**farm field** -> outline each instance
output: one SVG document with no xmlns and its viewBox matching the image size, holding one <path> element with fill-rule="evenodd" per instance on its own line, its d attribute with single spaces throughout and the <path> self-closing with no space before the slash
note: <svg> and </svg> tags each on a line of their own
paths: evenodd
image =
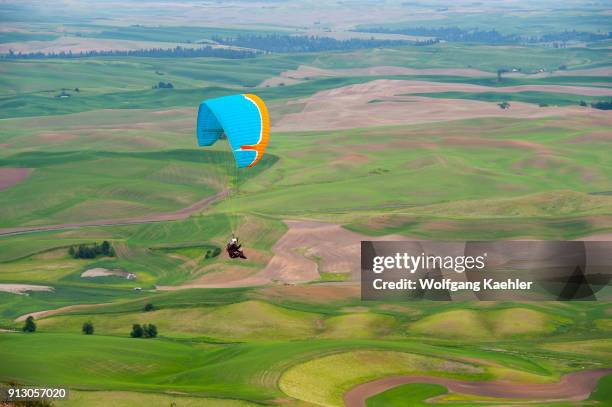
<svg viewBox="0 0 612 407">
<path fill-rule="evenodd" d="M 460 1 L 455 4 L 390 1 L 379 7 L 363 1 L 348 6 L 302 0 L 197 4 L 193 2 L 80 2 L 75 9 L 58 0 L 55 8 L 34 1 L 0 3 L 0 293 L 0 384 L 68 386 L 70 399 L 51 402 L 53 406 L 159 405 L 231 407 L 280 406 L 368 407 L 446 405 L 604 406 L 612 403 L 612 304 L 608 301 L 362 301 L 360 297 L 360 242 L 418 240 L 612 240 L 612 177 L 610 9 L 604 4 L 573 1 L 565 5 Z M 253 92 L 266 102 L 271 120 L 270 144 L 258 165 L 234 177 L 233 158 L 225 142 L 198 148 L 195 133 L 198 105 L 205 99 Z M 241 241 L 248 260 L 229 259 L 224 248 L 234 233 Z M 132 337 L 134 324 L 155 324 L 157 337 Z M 21 331 L 30 315 L 37 326 L 34 333 Z M 87 324 L 94 326 L 92 336 L 82 332 Z"/>
</svg>

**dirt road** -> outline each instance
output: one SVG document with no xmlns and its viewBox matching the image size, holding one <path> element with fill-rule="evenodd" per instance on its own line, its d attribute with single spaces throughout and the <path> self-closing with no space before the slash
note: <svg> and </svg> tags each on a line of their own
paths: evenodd
<svg viewBox="0 0 612 407">
<path fill-rule="evenodd" d="M 65 313 L 76 310 L 83 310 L 110 305 L 114 305 L 114 303 L 102 303 L 100 304 L 82 304 L 72 305 L 61 307 L 56 309 L 33 312 L 22 315 L 15 319 L 16 322 L 22 322 L 26 320 L 31 315 L 34 319 L 38 319 L 53 315 Z"/>
<path fill-rule="evenodd" d="M 542 383 L 536 384 L 501 381 L 466 381 L 426 376 L 393 376 L 358 385 L 345 394 L 344 399 L 346 407 L 366 407 L 366 400 L 375 395 L 400 385 L 415 383 L 437 384 L 447 387 L 452 392 L 489 397 L 526 399 L 576 401 L 584 400 L 591 394 L 600 378 L 612 373 L 612 369 L 599 369 L 587 371 L 580 371 L 564 375 L 558 383 Z"/>
</svg>

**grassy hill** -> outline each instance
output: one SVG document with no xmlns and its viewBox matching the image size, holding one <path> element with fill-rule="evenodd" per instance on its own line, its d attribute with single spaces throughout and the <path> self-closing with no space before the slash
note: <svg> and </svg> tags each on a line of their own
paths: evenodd
<svg viewBox="0 0 612 407">
<path fill-rule="evenodd" d="M 606 304 L 579 304 L 556 307 L 552 304 L 528 309 L 514 308 L 512 304 L 490 306 L 478 312 L 476 303 L 470 311 L 464 311 L 465 304 L 439 303 L 415 303 L 412 307 L 423 312 L 415 324 L 430 324 L 435 320 L 463 312 L 486 316 L 502 332 L 508 332 L 503 322 L 535 314 L 545 319 L 571 321 L 574 325 L 563 333 L 510 327 L 512 336 L 491 342 L 495 349 L 439 339 L 444 330 L 437 333 L 428 332 L 427 339 L 412 339 L 399 322 L 388 326 L 395 339 L 356 340 L 349 329 L 339 336 L 339 316 L 327 317 L 308 302 L 302 302 L 301 309 L 310 308 L 310 312 L 298 311 L 261 301 L 238 302 L 230 305 L 209 305 L 205 308 L 177 308 L 173 302 L 153 294 L 147 301 L 153 301 L 160 309 L 152 312 L 133 312 L 130 301 L 121 306 L 95 309 L 96 313 L 88 315 L 86 311 L 46 318 L 39 321 L 39 334 L 0 333 L 3 352 L 9 362 L 0 367 L 0 375 L 3 379 L 29 383 L 53 377 L 50 383 L 66 384 L 81 390 L 121 391 L 155 393 L 168 388 L 200 397 L 228 397 L 260 402 L 285 394 L 301 400 L 337 406 L 344 391 L 355 384 L 388 374 L 429 374 L 468 379 L 499 378 L 543 382 L 554 381 L 558 373 L 610 363 L 609 354 L 595 350 L 611 348 L 605 332 L 588 328 L 594 319 L 608 308 Z M 131 323 L 139 322 L 156 322 L 162 338 L 150 340 L 128 338 Z M 582 337 L 590 329 L 589 337 L 600 336 L 599 348 L 582 347 L 580 354 L 574 350 L 585 341 Z M 80 334 L 80 323 L 90 319 L 97 329 L 93 337 Z M 402 320 L 407 314 L 399 312 L 384 316 L 372 306 L 379 318 Z M 459 324 L 458 328 L 471 338 L 475 328 L 468 324 Z M 364 313 L 347 313 L 343 317 L 356 322 Z M 326 306 L 327 312 L 337 312 L 338 305 L 331 303 Z M 79 365 L 66 369 L 76 357 Z M 197 289 L 189 297 L 198 302 Z M 483 335 L 480 339 L 490 340 L 494 337 Z M 232 338 L 247 342 L 226 342 Z M 313 324 L 318 319 L 324 320 L 323 324 Z M 563 349 L 562 343 L 574 344 Z"/>
</svg>

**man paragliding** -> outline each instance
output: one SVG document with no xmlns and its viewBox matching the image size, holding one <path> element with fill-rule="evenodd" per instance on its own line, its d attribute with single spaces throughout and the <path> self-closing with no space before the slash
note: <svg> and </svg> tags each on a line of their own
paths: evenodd
<svg viewBox="0 0 612 407">
<path fill-rule="evenodd" d="M 235 190 L 238 186 L 239 172 L 247 170 L 257 165 L 263 156 L 268 143 L 270 130 L 270 122 L 268 112 L 264 103 L 258 96 L 251 94 L 240 94 L 205 100 L 200 104 L 198 112 L 196 133 L 199 146 L 207 147 L 212 145 L 225 135 L 231 149 L 233 160 L 225 159 L 224 165 L 233 169 L 235 173 L 235 179 L 228 181 L 227 190 L 227 200 L 232 199 L 232 195 L 236 194 Z M 232 224 L 232 239 L 227 243 L 226 249 L 230 258 L 246 258 L 237 239 L 234 235 L 234 228 Z"/>
<path fill-rule="evenodd" d="M 238 258 L 247 259 L 247 257 L 246 257 L 241 249 L 241 244 L 239 244 L 237 238 L 233 237 L 232 238 L 229 242 L 226 247 L 226 250 L 230 258 Z"/>
</svg>

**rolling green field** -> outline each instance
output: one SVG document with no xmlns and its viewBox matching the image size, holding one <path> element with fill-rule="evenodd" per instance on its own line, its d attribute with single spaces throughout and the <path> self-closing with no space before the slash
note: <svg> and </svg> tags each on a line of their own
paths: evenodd
<svg viewBox="0 0 612 407">
<path fill-rule="evenodd" d="M 393 407 L 399 407 L 409 403 L 414 406 L 427 406 L 428 404 L 421 401 L 447 393 L 446 390 L 443 386 L 438 385 L 424 384 L 407 384 L 391 389 L 372 397 L 367 400 L 367 407 L 380 407 L 384 406 Z"/>
<path fill-rule="evenodd" d="M 326 267 L 328 259 L 312 250 L 309 234 L 292 229 L 290 220 L 327 221 L 366 238 L 394 234 L 420 239 L 577 239 L 612 232 L 612 172 L 609 113 L 577 105 L 610 98 L 541 91 L 495 92 L 505 87 L 527 84 L 611 88 L 609 41 L 556 48 L 546 45 L 489 45 L 446 42 L 424 45 L 319 52 L 265 53 L 246 59 L 197 58 L 101 57 L 0 60 L 0 170 L 29 169 L 26 178 L 0 191 L 0 383 L 70 386 L 70 400 L 54 402 L 58 406 L 154 405 L 236 407 L 275 406 L 342 406 L 345 393 L 358 384 L 397 374 L 523 383 L 553 383 L 569 372 L 612 367 L 612 307 L 609 302 L 515 302 L 361 301 L 355 275 Z M 234 14 L 241 6 L 214 9 L 230 17 L 227 24 L 206 24 L 191 20 L 215 15 L 199 12 L 216 4 L 188 4 L 165 19 L 134 2 L 126 15 L 90 4 L 102 17 L 94 22 L 71 13 L 54 17 L 32 12 L 32 22 L 13 22 L 23 5 L 0 5 L 0 11 L 12 28 L 0 34 L 0 43 L 103 41 L 182 44 L 209 43 L 216 36 L 328 33 L 350 35 L 349 29 L 381 25 L 390 15 L 368 15 L 360 3 L 339 22 L 301 20 L 272 23 L 262 15 L 281 15 L 296 6 L 293 0 L 265 8 L 249 3 L 243 13 L 258 17 L 257 23 L 241 26 Z M 377 78 L 488 86 L 488 92 L 432 92 L 414 94 L 434 106 L 476 100 L 493 105 L 502 101 L 530 103 L 537 114 L 540 105 L 576 107 L 575 113 L 522 117 L 493 117 L 345 129 L 286 131 L 274 128 L 285 116 L 302 112 L 306 99 L 322 91 L 344 92 L 349 85 L 368 84 Z M 194 129 L 198 104 L 204 99 L 236 93 L 255 93 L 266 101 L 272 118 L 272 137 L 264 159 L 253 169 L 240 174 L 232 196 L 184 213 L 180 211 L 228 189 L 231 176 L 225 163 L 232 160 L 226 147 L 196 148 Z M 556 33 L 569 28 L 598 34 L 610 20 L 596 5 L 585 6 L 579 16 L 564 8 L 545 14 L 469 3 L 447 12 L 392 2 L 397 9 L 416 7 L 419 25 L 493 28 L 505 33 Z M 367 407 L 445 405 L 513 405 L 517 401 L 450 392 L 439 385 L 409 384 L 388 390 L 367 399 Z M 420 69 L 474 69 L 470 77 L 446 72 L 403 75 L 352 73 L 337 70 L 386 66 Z M 526 401 L 532 406 L 607 405 L 612 399 L 608 374 L 586 401 Z M 110 241 L 116 255 L 77 260 L 69 254 L 69 247 Z M 291 255 L 315 264 L 319 278 L 297 283 L 286 275 L 296 272 Z M 237 263 L 222 252 L 232 232 L 241 239 L 249 260 Z M 160 334 L 155 339 L 130 338 L 132 324 L 155 324 Z M 21 332 L 25 315 L 36 312 L 36 333 Z M 7 228 L 39 227 L 65 225 L 59 229 L 7 234 Z M 48 291 L 7 292 L 8 285 L 46 286 Z M 387 27 L 414 25 L 400 12 Z M 277 246 L 289 235 L 296 243 L 286 254 Z M 524 73 L 496 78 L 497 70 L 514 68 Z M 311 77 L 291 78 L 299 67 L 313 70 Z M 375 99 L 363 109 L 376 122 Z M 85 322 L 94 324 L 94 335 L 81 333 Z M 161 81 L 173 83 L 173 89 L 153 89 Z M 343 241 L 334 255 L 343 260 Z"/>
<path fill-rule="evenodd" d="M 589 135 L 606 133 L 606 123 L 593 121 L 586 126 L 571 118 L 546 118 L 542 119 L 480 119 L 449 123 L 322 132 L 280 134 L 270 148 L 268 158 L 241 188 L 241 196 L 219 206 L 220 211 L 234 208 L 278 218 L 306 215 L 312 217 L 338 216 L 356 230 L 367 231 L 373 227 L 383 233 L 395 230 L 427 235 L 428 223 L 437 218 L 459 225 L 447 229 L 476 227 L 472 233 L 476 238 L 480 223 L 489 218 L 497 223 L 516 222 L 498 230 L 504 237 L 521 236 L 520 222 L 528 223 L 529 235 L 552 237 L 576 237 L 608 228 L 611 200 L 609 195 L 612 170 L 606 158 L 608 141 L 604 138 L 589 140 Z M 126 218 L 140 214 L 177 210 L 218 191 L 222 181 L 211 166 L 219 159 L 195 149 L 173 149 L 171 138 L 176 139 L 176 147 L 188 147 L 191 136 L 180 128 L 149 140 L 152 145 L 136 142 L 144 139 L 146 132 L 137 132 L 124 142 L 111 134 L 92 141 L 89 137 L 77 134 L 71 139 L 57 142 L 56 152 L 37 151 L 22 141 L 22 152 L 0 160 L 5 166 L 35 168 L 29 179 L 0 195 L 0 225 L 5 227 L 60 223 L 98 219 L 102 207 L 106 218 Z M 41 137 L 40 129 L 22 130 L 26 135 L 14 139 L 34 140 Z M 43 198 L 24 205 L 25 197 L 34 193 Z M 345 150 L 348 146 L 358 158 L 355 163 Z M 122 151 L 141 148 L 151 152 Z M 377 216 L 384 216 L 386 221 L 376 222 Z M 79 151 L 63 151 L 81 146 Z"/>
<path fill-rule="evenodd" d="M 377 66 L 409 66 L 413 68 L 472 68 L 488 72 L 516 67 L 517 61 L 522 61 L 520 67 L 525 73 L 542 69 L 553 72 L 563 64 L 570 70 L 605 66 L 608 57 L 606 49 L 575 48 L 558 50 L 551 52 L 541 48 L 514 46 L 503 47 L 438 44 L 430 47 L 404 47 L 353 51 L 281 55 L 266 55 L 240 60 L 233 60 L 229 66 L 220 58 L 189 58 L 180 64 L 175 64 L 171 58 L 86 58 L 70 60 L 7 60 L 0 63 L 0 118 L 38 116 L 73 113 L 101 109 L 145 109 L 180 106 L 196 106 L 202 99 L 257 89 L 257 93 L 268 101 L 282 100 L 310 95 L 317 91 L 372 80 L 372 76 L 341 78 L 313 78 L 305 83 L 273 88 L 258 87 L 263 80 L 302 65 L 328 69 L 363 68 Z M 553 84 L 593 82 L 610 82 L 608 77 L 563 77 L 507 79 L 500 85 L 507 86 L 522 84 Z M 466 78 L 449 76 L 435 79 L 443 81 L 472 83 L 499 86 L 494 78 Z M 150 89 L 160 81 L 171 82 L 175 89 Z M 62 89 L 68 90 L 70 98 L 57 98 Z M 413 79 L 409 76 L 382 76 L 388 78 Z M 425 75 L 416 79 L 433 78 Z"/>
<path fill-rule="evenodd" d="M 384 337 L 371 328 L 372 339 L 355 339 L 351 328 L 338 335 L 337 316 L 328 316 L 306 302 L 290 304 L 247 300 L 227 305 L 209 305 L 202 310 L 201 305 L 183 304 L 188 308 L 173 308 L 179 305 L 151 293 L 140 301 L 151 301 L 159 307 L 159 312 L 133 312 L 133 301 L 109 308 L 97 307 L 94 314 L 78 311 L 61 316 L 39 320 L 39 332 L 35 334 L 0 334 L 0 340 L 8 362 L 0 370 L 4 378 L 24 383 L 51 380 L 49 384 L 70 384 L 77 389 L 155 393 L 171 385 L 174 390 L 200 397 L 219 398 L 231 397 L 253 402 L 264 402 L 285 393 L 296 399 L 323 405 L 338 405 L 343 391 L 358 383 L 389 374 L 429 374 L 470 379 L 502 378 L 508 380 L 545 382 L 554 380 L 558 373 L 608 364 L 610 344 L 607 331 L 592 330 L 592 321 L 605 315 L 608 305 L 580 304 L 558 307 L 551 303 L 531 306 L 548 318 L 564 320 L 564 328 L 553 331 L 526 331 L 518 328 L 514 336 L 490 342 L 497 349 L 486 350 L 492 337 L 482 334 L 483 345 L 466 344 L 458 346 L 456 341 L 418 339 L 419 331 L 413 329 L 404 312 L 385 311 L 385 304 L 372 304 L 370 312 L 395 321 Z M 442 309 L 449 313 L 472 308 L 475 314 L 488 315 L 493 312 L 515 312 L 510 303 L 481 309 L 477 304 L 417 303 L 409 307 L 420 314 L 410 318 L 419 321 L 438 316 Z M 585 332 L 591 337 L 598 336 L 606 353 L 591 351 L 555 350 L 555 345 L 573 339 L 580 343 Z M 131 322 L 154 322 L 160 327 L 161 338 L 155 340 L 131 339 L 128 335 Z M 83 320 L 91 320 L 97 329 L 94 336 L 85 336 L 78 333 Z M 336 314 L 343 303 L 329 303 L 324 310 Z M 78 367 L 65 368 L 74 359 L 79 359 Z M 258 290 L 249 290 L 247 296 L 262 295 Z M 325 339 L 328 332 L 335 332 L 335 339 Z M 356 298 L 343 304 L 360 303 Z M 470 333 L 472 328 L 467 324 L 463 329 Z M 348 317 L 360 314 L 342 313 Z M 193 290 L 191 298 L 201 290 Z M 37 365 L 44 360 L 44 369 Z"/>
</svg>

